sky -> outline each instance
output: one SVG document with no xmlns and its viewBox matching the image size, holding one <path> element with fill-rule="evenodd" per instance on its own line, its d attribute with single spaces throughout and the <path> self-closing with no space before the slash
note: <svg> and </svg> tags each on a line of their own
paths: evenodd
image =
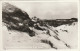
<svg viewBox="0 0 80 51">
<path fill-rule="evenodd" d="M 76 12 L 78 12 L 77 9 L 78 11 L 77 4 L 76 2 L 8 2 L 13 5 L 14 5 L 23 10 L 27 12 L 31 18 L 35 16 L 41 19 L 65 19 L 76 18 L 78 13 Z"/>
</svg>

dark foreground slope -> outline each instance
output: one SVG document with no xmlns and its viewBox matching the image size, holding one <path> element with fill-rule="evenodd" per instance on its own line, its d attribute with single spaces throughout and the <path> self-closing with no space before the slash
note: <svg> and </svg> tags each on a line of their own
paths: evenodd
<svg viewBox="0 0 80 51">
<path fill-rule="evenodd" d="M 9 29 L 20 31 L 27 32 L 32 36 L 34 36 L 34 32 L 33 31 L 29 29 L 29 24 L 27 23 L 31 22 L 31 19 L 30 19 L 28 14 L 24 11 L 20 9 L 15 6 L 12 5 L 8 3 L 3 3 L 2 12 L 2 20 L 5 24 L 6 22 L 6 25 L 8 28 Z"/>
</svg>

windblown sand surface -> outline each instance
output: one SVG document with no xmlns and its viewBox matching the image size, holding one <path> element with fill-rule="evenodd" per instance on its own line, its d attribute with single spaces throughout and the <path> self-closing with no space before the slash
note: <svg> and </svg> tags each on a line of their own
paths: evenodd
<svg viewBox="0 0 80 51">
<path fill-rule="evenodd" d="M 77 23 L 74 24 L 76 25 L 69 25 L 71 26 L 67 25 L 63 25 L 56 27 L 50 27 L 51 29 L 55 31 L 56 29 L 57 31 L 58 37 L 57 35 L 58 38 L 57 39 L 55 38 L 56 34 L 52 31 L 49 29 L 50 33 L 51 36 L 50 37 L 47 33 L 46 35 L 46 31 L 37 30 L 33 28 L 32 29 L 38 34 L 33 37 L 30 37 L 28 34 L 28 33 L 16 31 L 14 30 L 8 30 L 6 26 L 5 25 L 1 28 L 3 28 L 3 34 L 4 40 L 3 38 L 4 42 L 3 40 L 4 44 L 4 48 L 51 48 L 50 44 L 48 43 L 51 42 L 55 48 L 56 50 L 56 48 L 60 49 L 64 49 L 65 47 L 65 49 L 72 48 L 77 48 L 78 44 L 77 46 L 78 42 L 78 31 L 77 26 L 78 28 Z M 60 40 L 58 40 L 59 37 Z M 47 42 L 44 42 L 45 41 Z"/>
</svg>

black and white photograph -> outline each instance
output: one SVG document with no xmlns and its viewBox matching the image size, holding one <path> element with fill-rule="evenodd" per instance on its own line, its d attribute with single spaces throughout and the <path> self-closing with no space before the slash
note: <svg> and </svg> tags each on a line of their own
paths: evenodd
<svg viewBox="0 0 80 51">
<path fill-rule="evenodd" d="M 78 47 L 78 3 L 76 2 L 2 2 L 2 27 L 3 43 L 3 48 L 6 49 L 56 49 L 54 50 L 63 49 L 77 49 Z"/>
</svg>

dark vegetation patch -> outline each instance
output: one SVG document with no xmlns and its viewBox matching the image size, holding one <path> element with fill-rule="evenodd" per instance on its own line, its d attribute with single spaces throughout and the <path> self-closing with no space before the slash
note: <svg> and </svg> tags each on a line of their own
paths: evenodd
<svg viewBox="0 0 80 51">
<path fill-rule="evenodd" d="M 53 44 L 51 41 L 45 40 L 41 40 L 42 43 L 45 43 L 50 45 L 51 47 L 52 48 L 57 49 Z"/>
<path fill-rule="evenodd" d="M 69 48 L 71 48 L 70 45 L 69 45 L 65 43 L 65 45 Z"/>
<path fill-rule="evenodd" d="M 53 36 L 55 39 L 60 40 L 58 37 L 59 36 Z"/>
</svg>

